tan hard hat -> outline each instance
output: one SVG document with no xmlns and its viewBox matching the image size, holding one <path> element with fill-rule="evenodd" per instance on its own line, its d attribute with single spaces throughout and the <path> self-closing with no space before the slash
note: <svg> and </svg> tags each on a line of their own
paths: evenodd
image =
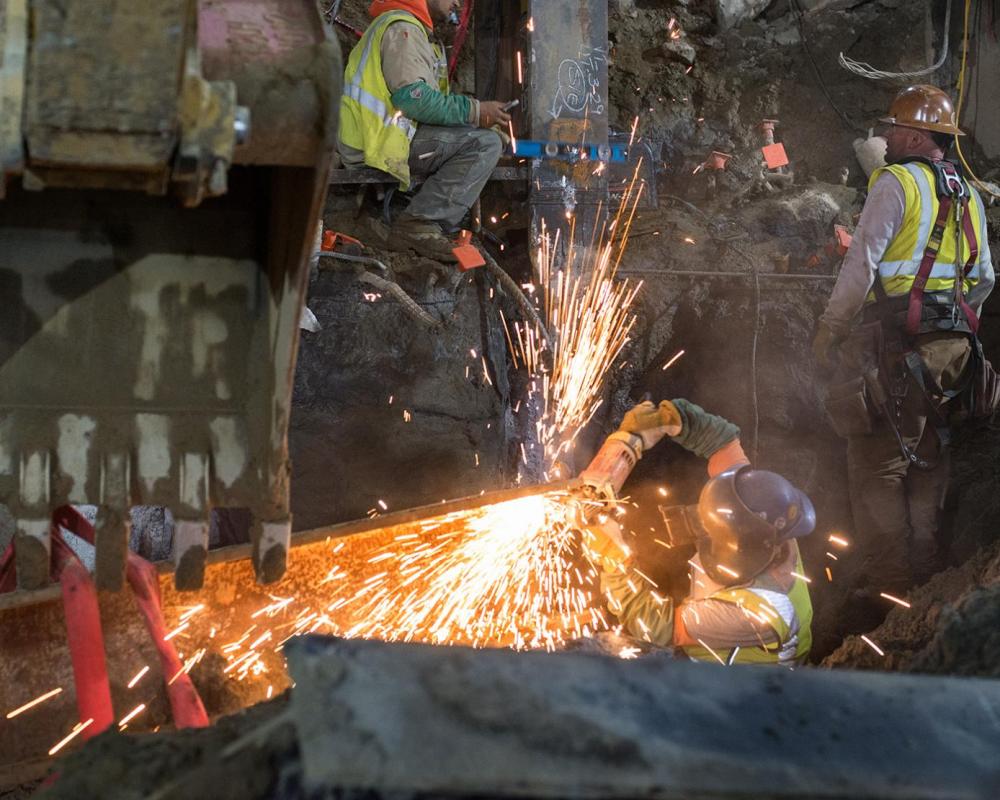
<svg viewBox="0 0 1000 800">
<path fill-rule="evenodd" d="M 891 104 L 888 117 L 882 118 L 880 122 L 935 132 L 957 135 L 964 135 L 957 125 L 954 105 L 948 95 L 938 87 L 927 85 L 915 85 L 906 88 L 899 92 Z"/>
</svg>

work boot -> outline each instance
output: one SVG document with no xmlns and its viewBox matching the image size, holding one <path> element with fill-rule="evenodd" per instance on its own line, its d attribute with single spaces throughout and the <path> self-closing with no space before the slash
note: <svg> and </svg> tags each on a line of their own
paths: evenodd
<svg viewBox="0 0 1000 800">
<path fill-rule="evenodd" d="M 418 218 L 405 213 L 396 220 L 391 229 L 388 242 L 389 248 L 395 251 L 413 250 L 420 255 L 444 263 L 453 263 L 458 261 L 453 252 L 454 245 L 443 233 L 440 227 L 434 222 Z"/>
</svg>

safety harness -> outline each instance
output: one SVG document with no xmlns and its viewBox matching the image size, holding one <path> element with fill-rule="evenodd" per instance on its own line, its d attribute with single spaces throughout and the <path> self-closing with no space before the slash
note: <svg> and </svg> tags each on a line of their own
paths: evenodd
<svg viewBox="0 0 1000 800">
<path fill-rule="evenodd" d="M 979 246 L 969 208 L 971 192 L 957 165 L 951 162 L 912 156 L 900 163 L 919 162 L 929 166 L 934 176 L 939 208 L 909 295 L 905 321 L 902 360 L 906 373 L 921 392 L 929 409 L 929 416 L 943 448 L 952 440 L 948 422 L 939 409 L 944 403 L 963 393 L 971 383 L 973 369 L 967 368 L 965 378 L 958 388 L 945 391 L 934 378 L 923 359 L 916 350 L 916 336 L 921 332 L 925 303 L 924 291 L 941 247 L 950 216 L 955 220 L 955 286 L 951 314 L 951 329 L 959 329 L 963 317 L 972 338 L 973 359 L 983 356 L 977 335 L 979 319 L 964 297 L 964 281 L 979 260 Z M 918 468 L 931 470 L 935 465 L 918 456 L 906 443 L 889 410 L 884 410 L 904 457 Z M 893 325 L 890 300 L 880 279 L 875 279 L 874 288 L 884 328 Z M 898 407 L 905 395 L 905 375 L 900 392 L 890 391 Z M 963 264 L 961 258 L 963 236 L 968 243 L 970 256 Z"/>
</svg>

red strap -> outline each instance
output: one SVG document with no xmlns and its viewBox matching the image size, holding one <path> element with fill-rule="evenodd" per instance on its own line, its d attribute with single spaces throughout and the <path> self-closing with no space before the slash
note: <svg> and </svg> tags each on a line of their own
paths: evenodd
<svg viewBox="0 0 1000 800">
<path fill-rule="evenodd" d="M 979 245 L 969 208 L 970 204 L 966 200 L 962 222 L 964 235 L 969 244 L 970 254 L 963 272 L 963 278 L 968 275 L 977 263 L 979 255 Z M 964 294 L 964 287 L 960 280 L 957 290 L 958 301 L 973 334 L 977 334 L 980 323 L 975 311 L 966 302 Z"/>
<path fill-rule="evenodd" d="M 147 629 L 158 651 L 174 720 L 176 728 L 190 728 L 207 727 L 210 722 L 197 690 L 188 674 L 183 672 L 183 665 L 172 642 L 164 638 L 168 632 L 163 618 L 160 598 L 158 572 L 152 564 L 134 553 L 129 552 L 126 572 L 128 581 L 133 591 L 140 611 L 144 617 Z"/>
<path fill-rule="evenodd" d="M 936 219 L 914 282 L 911 288 L 907 317 L 906 330 L 909 335 L 915 336 L 919 331 L 923 305 L 923 293 L 939 251 L 948 215 L 952 206 L 952 201 L 950 197 L 945 197 L 940 199 L 939 212 Z"/>
<path fill-rule="evenodd" d="M 162 614 L 157 570 L 152 563 L 129 551 L 126 569 L 126 575 L 151 638 L 157 649 L 175 724 L 177 728 L 194 727 L 206 727 L 209 721 L 200 697 L 189 676 L 181 671 L 183 666 L 172 641 L 163 640 L 168 632 Z M 95 541 L 94 527 L 71 506 L 62 506 L 53 515 L 55 525 L 61 525 L 91 544 Z"/>
<path fill-rule="evenodd" d="M 964 275 L 968 275 L 978 261 L 979 253 L 979 244 L 976 236 L 975 229 L 969 209 L 971 204 L 966 200 L 964 203 L 962 224 L 963 222 L 963 231 L 970 248 L 970 255 L 966 263 L 964 271 Z"/>
<path fill-rule="evenodd" d="M 81 723 L 94 719 L 80 735 L 88 740 L 109 728 L 115 722 L 107 671 L 97 592 L 88 570 L 64 541 L 53 523 L 52 547 L 53 551 L 53 567 L 61 585 L 66 630 L 73 671 L 79 717 Z"/>
<path fill-rule="evenodd" d="M 16 588 L 16 578 L 14 548 L 13 541 L 11 541 L 0 558 L 0 594 L 14 591 Z"/>
</svg>

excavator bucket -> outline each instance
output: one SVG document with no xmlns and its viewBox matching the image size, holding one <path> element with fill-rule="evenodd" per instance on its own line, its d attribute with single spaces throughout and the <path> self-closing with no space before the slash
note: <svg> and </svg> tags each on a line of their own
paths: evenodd
<svg viewBox="0 0 1000 800">
<path fill-rule="evenodd" d="M 15 520 L 14 548 L 18 589 L 40 589 L 50 581 L 51 511 L 67 503 L 96 505 L 96 580 L 102 590 L 123 587 L 133 505 L 165 506 L 176 520 L 172 546 L 177 588 L 196 589 L 203 583 L 211 508 L 243 507 L 252 511 L 252 556 L 258 581 L 275 581 L 285 570 L 291 528 L 286 437 L 301 308 L 335 140 L 341 69 L 340 51 L 312 0 L 163 0 L 153 4 L 116 0 L 0 0 L 0 297 L 0 499 Z"/>
</svg>

